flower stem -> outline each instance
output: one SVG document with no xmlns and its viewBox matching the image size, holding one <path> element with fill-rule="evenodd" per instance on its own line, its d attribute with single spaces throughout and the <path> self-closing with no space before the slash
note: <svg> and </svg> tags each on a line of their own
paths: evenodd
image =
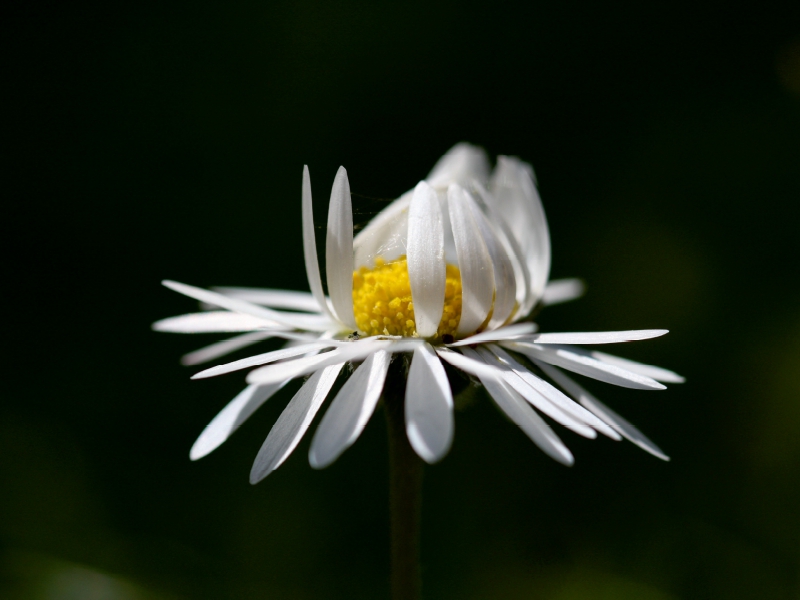
<svg viewBox="0 0 800 600">
<path fill-rule="evenodd" d="M 420 600 L 421 594 L 420 543 L 421 491 L 423 463 L 411 447 L 406 436 L 404 413 L 404 380 L 398 385 L 387 385 L 384 389 L 384 399 L 388 430 L 390 467 L 391 569 L 391 599 L 396 600 Z"/>
</svg>

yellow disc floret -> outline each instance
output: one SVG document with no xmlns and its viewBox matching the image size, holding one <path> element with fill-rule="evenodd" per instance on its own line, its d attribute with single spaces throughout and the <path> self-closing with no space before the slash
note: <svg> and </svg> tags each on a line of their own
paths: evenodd
<svg viewBox="0 0 800 600">
<path fill-rule="evenodd" d="M 369 335 L 397 335 L 407 337 L 417 337 L 413 304 L 406 257 L 402 256 L 388 264 L 380 257 L 375 258 L 375 268 L 362 267 L 353 273 L 353 298 L 355 318 L 359 329 Z M 461 279 L 458 267 L 447 264 L 443 315 L 435 337 L 454 336 L 461 316 Z"/>
</svg>

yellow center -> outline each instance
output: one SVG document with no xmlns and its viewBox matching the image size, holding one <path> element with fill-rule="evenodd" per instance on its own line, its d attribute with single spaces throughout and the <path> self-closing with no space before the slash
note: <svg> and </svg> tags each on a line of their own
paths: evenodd
<svg viewBox="0 0 800 600">
<path fill-rule="evenodd" d="M 362 267 L 353 273 L 353 297 L 355 318 L 359 329 L 369 335 L 398 335 L 406 337 L 417 337 L 412 298 L 406 257 L 402 256 L 388 264 L 380 257 L 375 258 L 375 268 Z M 461 316 L 461 279 L 458 267 L 447 264 L 443 315 L 435 337 L 454 336 Z"/>
</svg>

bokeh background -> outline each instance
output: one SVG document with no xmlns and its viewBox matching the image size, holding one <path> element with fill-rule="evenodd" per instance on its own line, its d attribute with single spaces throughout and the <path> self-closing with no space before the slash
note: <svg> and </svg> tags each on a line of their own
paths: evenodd
<svg viewBox="0 0 800 600">
<path fill-rule="evenodd" d="M 449 147 L 462 139 L 527 160 L 535 166 L 553 240 L 553 277 L 581 276 L 589 286 L 585 299 L 542 312 L 538 322 L 550 331 L 669 328 L 667 337 L 613 349 L 619 354 L 675 369 L 689 380 L 662 392 L 636 392 L 588 382 L 589 389 L 644 430 L 673 457 L 665 464 L 625 442 L 588 441 L 559 429 L 578 460 L 571 470 L 550 461 L 479 393 L 457 414 L 455 444 L 448 458 L 425 471 L 423 551 L 425 586 L 428 598 L 645 599 L 799 598 L 800 555 L 800 292 L 797 207 L 800 200 L 800 5 L 794 2 L 324 2 L 274 1 L 223 3 L 17 3 L 6 16 L 5 68 L 3 253 L 7 338 L 0 420 L 0 597 L 14 599 L 388 598 L 387 452 L 384 419 L 376 414 L 358 443 L 331 467 L 318 473 L 307 466 L 307 439 L 279 471 L 254 488 L 247 482 L 252 459 L 296 385 L 273 398 L 220 449 L 194 464 L 187 451 L 204 426 L 244 384 L 240 375 L 193 383 L 177 357 L 212 340 L 150 332 L 153 320 L 194 310 L 194 303 L 158 285 L 166 277 L 202 286 L 229 285 L 306 289 L 301 247 L 300 184 L 302 164 L 310 165 L 319 223 L 323 222 L 330 185 L 338 165 L 347 166 L 360 223 L 421 179 Z"/>
</svg>

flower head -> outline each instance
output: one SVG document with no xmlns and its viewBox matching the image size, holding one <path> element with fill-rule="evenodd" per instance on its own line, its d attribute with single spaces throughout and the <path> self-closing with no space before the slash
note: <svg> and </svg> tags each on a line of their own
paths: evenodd
<svg viewBox="0 0 800 600">
<path fill-rule="evenodd" d="M 308 457 L 313 468 L 327 467 L 356 440 L 378 404 L 392 357 L 411 355 L 405 394 L 406 433 L 413 448 L 428 463 L 439 461 L 451 447 L 454 428 L 452 393 L 443 362 L 479 381 L 500 409 L 551 457 L 569 466 L 574 457 L 539 413 L 582 436 L 594 439 L 598 432 L 615 440 L 625 437 L 663 460 L 668 458 L 640 432 L 566 375 L 564 370 L 625 387 L 649 390 L 665 388 L 660 382 L 682 382 L 682 378 L 671 371 L 576 347 L 639 340 L 664 335 L 665 330 L 580 333 L 539 333 L 529 318 L 534 309 L 579 296 L 583 286 L 575 280 L 548 283 L 550 264 L 550 235 L 531 166 L 516 159 L 500 156 L 492 174 L 483 150 L 461 143 L 444 155 L 424 181 L 386 207 L 354 238 L 349 182 L 345 169 L 340 167 L 333 184 L 328 215 L 326 249 L 327 296 L 323 290 L 315 242 L 309 169 L 303 171 L 302 198 L 304 256 L 311 294 L 270 289 L 226 288 L 210 291 L 167 280 L 165 286 L 205 303 L 211 310 L 166 319 L 153 324 L 156 330 L 189 333 L 218 332 L 245 333 L 184 356 L 185 364 L 201 364 L 268 338 L 287 339 L 286 347 L 207 369 L 193 376 L 198 379 L 255 367 L 247 376 L 248 386 L 213 419 L 192 447 L 190 457 L 197 460 L 217 447 L 264 402 L 294 378 L 309 376 L 272 428 L 253 465 L 250 482 L 257 483 L 278 467 L 294 450 L 348 362 L 356 368 L 332 400 L 315 433 Z"/>
</svg>

